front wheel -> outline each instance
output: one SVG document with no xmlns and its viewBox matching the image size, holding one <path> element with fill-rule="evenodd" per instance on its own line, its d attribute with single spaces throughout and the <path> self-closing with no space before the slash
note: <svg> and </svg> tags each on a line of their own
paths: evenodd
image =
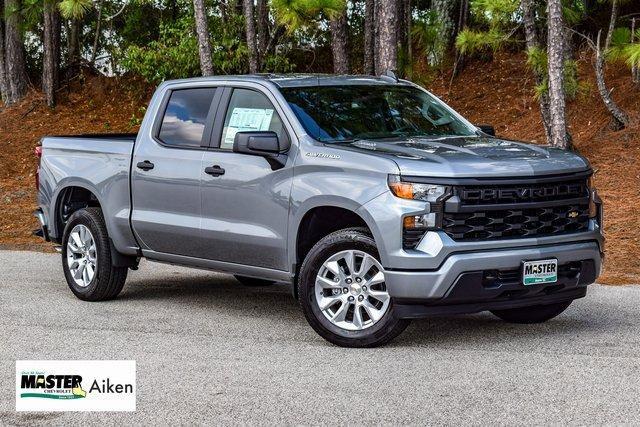
<svg viewBox="0 0 640 427">
<path fill-rule="evenodd" d="M 395 313 L 392 299 L 387 291 L 384 270 L 380 262 L 375 242 L 367 230 L 358 228 L 340 230 L 330 234 L 319 241 L 310 251 L 302 264 L 297 285 L 300 304 L 307 320 L 314 330 L 325 339 L 337 345 L 345 347 L 375 347 L 386 343 L 401 333 L 408 326 L 409 321 L 398 318 Z"/>
<path fill-rule="evenodd" d="M 545 322 L 557 316 L 566 310 L 573 301 L 564 302 L 546 305 L 541 305 L 518 308 L 502 310 L 497 310 L 491 311 L 494 315 L 507 322 L 521 324 L 532 324 Z"/>
</svg>

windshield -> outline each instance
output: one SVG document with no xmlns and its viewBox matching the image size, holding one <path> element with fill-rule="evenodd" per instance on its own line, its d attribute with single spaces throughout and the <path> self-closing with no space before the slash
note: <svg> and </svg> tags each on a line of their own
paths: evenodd
<svg viewBox="0 0 640 427">
<path fill-rule="evenodd" d="M 391 85 L 344 85 L 338 86 L 293 87 L 280 90 L 309 135 L 322 142 L 336 142 L 363 139 L 374 139 L 431 136 L 465 136 L 476 135 L 475 129 L 457 117 L 438 99 L 415 87 Z"/>
</svg>

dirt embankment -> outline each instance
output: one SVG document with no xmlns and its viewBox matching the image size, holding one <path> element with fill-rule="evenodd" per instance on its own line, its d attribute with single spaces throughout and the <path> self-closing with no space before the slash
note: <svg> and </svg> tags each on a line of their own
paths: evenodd
<svg viewBox="0 0 640 427">
<path fill-rule="evenodd" d="M 93 77 L 81 84 L 76 84 L 69 93 L 62 90 L 60 104 L 53 111 L 44 105 L 42 95 L 34 91 L 20 105 L 0 110 L 0 201 L 2 208 L 0 219 L 0 247 L 26 248 L 47 250 L 51 247 L 30 235 L 37 224 L 30 214 L 35 207 L 34 171 L 36 162 L 32 152 L 43 135 L 136 131 L 153 88 L 128 79 L 103 78 Z M 615 99 L 632 116 L 632 126 L 622 131 L 612 131 L 609 127 L 610 118 L 598 96 L 589 59 L 580 60 L 580 77 L 592 88 L 569 104 L 568 118 L 575 147 L 592 162 L 597 172 L 595 182 L 605 203 L 605 226 L 607 241 L 606 270 L 600 281 L 611 284 L 640 283 L 640 89 L 631 82 L 630 73 L 626 67 L 609 66 L 608 83 Z M 435 80 L 430 89 L 475 123 L 495 124 L 498 135 L 543 144 L 544 136 L 537 104 L 533 96 L 533 78 L 526 68 L 523 54 L 504 54 L 496 57 L 493 62 L 471 62 L 450 86 L 450 76 L 442 75 Z"/>
</svg>

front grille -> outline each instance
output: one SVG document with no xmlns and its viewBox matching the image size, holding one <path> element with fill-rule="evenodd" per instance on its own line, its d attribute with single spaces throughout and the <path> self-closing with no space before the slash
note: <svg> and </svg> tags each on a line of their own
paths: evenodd
<svg viewBox="0 0 640 427">
<path fill-rule="evenodd" d="M 441 229 L 455 241 L 473 241 L 552 236 L 587 231 L 589 223 L 589 191 L 587 177 L 589 173 L 581 173 L 579 178 L 575 175 L 538 178 L 534 180 L 514 178 L 511 184 L 504 184 L 499 180 L 490 180 L 485 184 L 480 180 L 471 179 L 451 185 L 450 195 L 436 205 L 431 205 L 432 211 L 442 212 L 441 221 L 437 228 Z M 403 234 L 403 248 L 408 249 L 415 249 L 427 230 L 404 230 Z"/>
<path fill-rule="evenodd" d="M 493 210 L 458 213 L 445 213 L 443 217 L 443 229 L 453 240 L 474 240 L 514 238 L 546 236 L 584 231 L 588 229 L 588 202 L 577 205 L 569 205 L 541 208 Z"/>
<path fill-rule="evenodd" d="M 538 237 L 580 232 L 588 229 L 589 213 L 589 190 L 586 178 L 564 178 L 560 177 L 550 182 L 528 182 L 522 179 L 515 184 L 483 185 L 462 185 L 453 187 L 451 198 L 445 202 L 442 227 L 451 238 L 458 241 L 464 241 Z"/>
</svg>

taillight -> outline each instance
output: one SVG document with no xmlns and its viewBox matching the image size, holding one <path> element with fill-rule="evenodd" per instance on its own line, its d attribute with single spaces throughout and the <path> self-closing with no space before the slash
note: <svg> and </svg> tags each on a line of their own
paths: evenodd
<svg viewBox="0 0 640 427">
<path fill-rule="evenodd" d="M 42 146 L 36 146 L 34 150 L 34 153 L 38 160 L 38 165 L 35 174 L 35 180 L 36 188 L 38 191 L 39 187 L 39 173 L 40 163 L 42 155 Z"/>
</svg>

